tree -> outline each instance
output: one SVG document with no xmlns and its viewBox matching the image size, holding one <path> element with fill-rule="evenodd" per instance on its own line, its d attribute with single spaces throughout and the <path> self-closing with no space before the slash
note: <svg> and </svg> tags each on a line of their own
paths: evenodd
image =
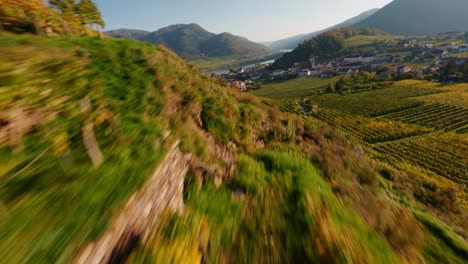
<svg viewBox="0 0 468 264">
<path fill-rule="evenodd" d="M 329 83 L 327 88 L 326 91 L 328 93 L 333 93 L 335 92 L 335 88 L 333 84 L 331 83 Z"/>
<path fill-rule="evenodd" d="M 448 64 L 445 69 L 445 75 L 453 75 L 458 72 L 459 68 L 458 70 L 458 65 L 456 64 L 454 60 L 450 60 Z"/>
<path fill-rule="evenodd" d="M 75 0 L 50 0 L 49 2 L 52 7 L 53 7 L 63 14 L 72 13 L 75 11 L 77 4 Z"/>
<path fill-rule="evenodd" d="M 104 27 L 104 22 L 101 16 L 101 14 L 96 4 L 90 0 L 81 0 L 81 2 L 76 6 L 76 10 L 78 14 L 79 15 L 83 25 L 97 25 L 103 27 Z"/>
</svg>

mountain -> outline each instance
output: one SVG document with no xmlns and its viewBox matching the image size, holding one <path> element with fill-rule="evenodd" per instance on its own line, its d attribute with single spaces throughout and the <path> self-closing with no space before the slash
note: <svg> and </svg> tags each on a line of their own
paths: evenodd
<svg viewBox="0 0 468 264">
<path fill-rule="evenodd" d="M 151 33 L 151 32 L 143 30 L 131 29 L 118 29 L 116 30 L 106 31 L 107 34 L 117 38 L 121 38 L 134 39 L 138 40 L 139 39 Z"/>
<path fill-rule="evenodd" d="M 270 48 L 274 50 L 288 50 L 296 48 L 299 44 L 316 36 L 322 33 L 333 29 L 344 28 L 356 24 L 356 23 L 365 19 L 377 12 L 380 9 L 376 8 L 377 9 L 372 9 L 362 13 L 352 18 L 334 26 L 318 31 L 307 34 L 303 34 L 284 39 L 276 41 L 269 45 Z"/>
<path fill-rule="evenodd" d="M 207 57 L 211 58 L 216 57 L 239 55 L 245 56 L 256 55 L 261 55 L 269 53 L 269 49 L 263 45 L 250 41 L 245 38 L 227 33 L 216 34 L 209 32 L 197 24 L 178 24 L 162 28 L 154 32 L 140 35 L 134 34 L 134 30 L 125 31 L 109 32 L 107 33 L 113 36 L 119 37 L 123 35 L 128 35 L 132 39 L 148 42 L 154 44 L 163 45 L 177 53 L 180 56 L 189 59 L 195 59 Z"/>
<path fill-rule="evenodd" d="M 376 40 L 380 37 L 387 34 L 375 29 L 345 28 L 340 28 L 324 32 L 315 37 L 300 44 L 293 50 L 283 54 L 283 56 L 275 61 L 271 67 L 277 69 L 286 69 L 292 66 L 297 62 L 308 62 L 312 55 L 320 62 L 340 56 L 347 52 L 347 48 L 352 48 L 356 44 L 348 43 L 348 39 L 361 36 L 368 41 L 374 38 Z"/>
<path fill-rule="evenodd" d="M 395 0 L 371 16 L 353 25 L 356 27 L 367 28 L 372 27 L 380 29 L 393 35 L 428 35 L 448 32 L 461 31 L 468 31 L 468 0 Z"/>
</svg>

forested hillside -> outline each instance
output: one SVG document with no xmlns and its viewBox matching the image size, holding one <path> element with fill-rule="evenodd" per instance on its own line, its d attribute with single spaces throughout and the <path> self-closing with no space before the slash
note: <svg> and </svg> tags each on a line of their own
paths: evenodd
<svg viewBox="0 0 468 264">
<path fill-rule="evenodd" d="M 270 52 L 268 48 L 260 44 L 252 42 L 245 38 L 226 33 L 216 34 L 209 32 L 197 24 L 180 24 L 168 26 L 147 34 L 140 34 L 141 31 L 135 30 L 126 30 L 124 29 L 106 32 L 114 37 L 121 37 L 139 40 L 155 44 L 163 45 L 176 53 L 180 56 L 187 59 L 192 59 L 209 58 L 231 56 L 249 56 L 270 54 Z M 137 31 L 139 34 L 133 34 Z"/>
<path fill-rule="evenodd" d="M 354 27 L 367 28 L 377 28 L 393 35 L 406 36 L 415 36 L 436 34 L 448 32 L 463 32 L 468 31 L 468 18 L 465 11 L 468 10 L 468 1 L 464 0 L 447 0 L 443 1 L 435 0 L 395 0 L 371 16 L 364 20 L 355 24 Z"/>
<path fill-rule="evenodd" d="M 322 30 L 306 34 L 299 35 L 284 39 L 276 41 L 267 46 L 274 50 L 288 50 L 297 48 L 300 44 L 306 41 L 310 40 L 320 34 L 334 29 L 344 28 L 349 27 L 363 20 L 376 13 L 380 9 L 371 9 L 360 14 L 339 24 L 333 26 Z"/>
</svg>

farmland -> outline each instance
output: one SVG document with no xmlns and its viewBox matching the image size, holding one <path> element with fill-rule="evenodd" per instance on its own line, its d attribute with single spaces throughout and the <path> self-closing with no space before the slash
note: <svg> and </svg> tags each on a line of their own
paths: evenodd
<svg viewBox="0 0 468 264">
<path fill-rule="evenodd" d="M 420 96 L 437 94 L 445 92 L 435 87 L 423 87 L 410 85 L 406 85 L 406 82 L 399 82 L 389 88 L 352 93 L 342 96 L 338 94 L 325 94 L 312 96 L 308 98 L 311 102 L 320 106 L 321 107 L 333 108 L 347 113 L 371 116 L 380 115 L 384 113 L 388 113 L 415 106 L 421 103 L 421 101 L 414 99 Z"/>
<path fill-rule="evenodd" d="M 377 119 L 354 115 L 349 114 L 332 109 L 320 109 L 313 112 L 312 116 L 318 119 L 335 125 L 346 131 L 351 133 L 357 137 L 368 143 L 373 143 L 390 141 L 413 136 L 429 132 L 430 130 L 419 126 L 406 124 L 401 122 L 395 122 L 383 119 Z"/>
<path fill-rule="evenodd" d="M 274 99 L 297 98 L 303 98 L 314 94 L 318 94 L 324 91 L 329 83 L 336 80 L 336 79 L 305 78 L 299 79 L 295 79 L 282 82 L 277 82 L 271 83 L 264 85 L 264 88 L 253 92 L 256 96 L 263 97 Z"/>
<path fill-rule="evenodd" d="M 423 126 L 435 128 L 436 130 L 441 129 L 445 129 L 447 132 L 465 127 L 468 123 L 468 109 L 454 106 L 437 104 L 431 104 L 427 105 L 423 105 L 414 107 L 401 111 L 400 111 L 384 116 L 384 118 L 411 124 L 417 124 Z"/>
<path fill-rule="evenodd" d="M 468 142 L 465 137 L 457 135 L 438 135 L 417 138 L 412 140 L 405 140 L 393 143 L 376 145 L 374 148 L 378 153 L 378 157 L 390 163 L 395 163 L 403 161 L 408 161 L 457 183 L 466 185 L 468 182 L 466 175 L 468 175 L 468 161 L 466 157 L 468 157 Z"/>
<path fill-rule="evenodd" d="M 463 237 L 467 238 L 466 209 L 468 205 L 468 137 L 468 84 L 445 85 L 431 82 L 410 80 L 396 82 L 389 87 L 341 94 L 333 93 L 324 93 L 320 87 L 326 87 L 326 80 L 318 80 L 310 78 L 265 85 L 263 89 L 255 93 L 264 97 L 262 101 L 270 105 L 275 105 L 283 112 L 302 114 L 313 120 L 319 120 L 327 123 L 361 142 L 369 156 L 391 168 L 383 177 L 391 182 L 390 195 L 406 202 L 410 200 L 421 210 L 432 210 L 436 212 L 437 217 Z"/>
</svg>

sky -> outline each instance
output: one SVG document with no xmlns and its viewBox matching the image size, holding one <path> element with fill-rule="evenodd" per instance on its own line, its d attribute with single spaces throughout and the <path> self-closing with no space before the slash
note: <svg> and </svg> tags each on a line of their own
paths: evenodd
<svg viewBox="0 0 468 264">
<path fill-rule="evenodd" d="M 372 8 L 381 8 L 393 0 L 227 0 L 223 1 L 217 0 L 95 0 L 102 12 L 106 23 L 106 30 L 122 28 L 141 29 L 155 32 L 159 28 L 174 24 L 196 23 L 213 33 L 227 32 L 244 37 L 257 42 L 266 41 L 273 41 L 299 34 L 314 32 L 342 22 Z"/>
</svg>

